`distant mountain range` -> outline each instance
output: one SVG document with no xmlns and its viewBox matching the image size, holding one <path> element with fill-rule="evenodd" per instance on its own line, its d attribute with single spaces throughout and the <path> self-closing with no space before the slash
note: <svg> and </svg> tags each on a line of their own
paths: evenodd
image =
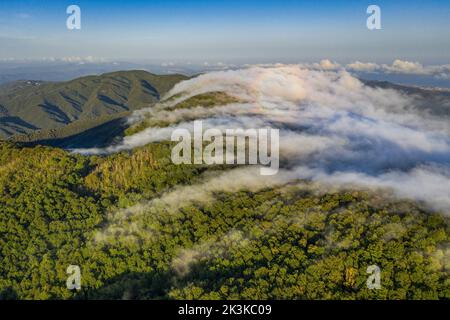
<svg viewBox="0 0 450 320">
<path fill-rule="evenodd" d="M 109 144 L 122 136 L 127 126 L 125 119 L 132 111 L 153 105 L 178 82 L 188 79 L 190 77 L 181 74 L 167 75 L 157 75 L 141 70 L 110 72 L 97 76 L 87 76 L 64 82 L 51 82 L 28 80 L 16 81 L 0 85 L 0 138 L 27 144 L 42 144 L 66 148 L 79 147 L 91 147 Z M 437 116 L 450 116 L 450 90 L 442 90 L 399 85 L 384 81 L 362 80 L 364 84 L 372 87 L 396 90 L 414 98 L 415 102 L 413 107 L 425 113 Z"/>
<path fill-rule="evenodd" d="M 415 86 L 410 86 L 395 84 L 387 81 L 365 80 L 361 80 L 364 84 L 375 88 L 392 89 L 400 92 L 414 99 L 414 107 L 420 111 L 439 117 L 443 116 L 450 117 L 450 89 L 434 88 L 426 88 Z"/>
<path fill-rule="evenodd" d="M 71 124 L 72 130 L 76 127 L 83 128 L 83 123 L 89 123 L 104 122 L 115 118 L 119 115 L 135 110 L 153 105 L 178 82 L 187 79 L 187 76 L 177 74 L 173 75 L 156 75 L 143 71 L 123 71 L 108 73 L 98 76 L 88 76 L 65 82 L 49 82 L 25 80 L 0 85 L 0 137 L 6 138 L 20 134 L 32 134 L 38 131 L 55 130 Z"/>
</svg>

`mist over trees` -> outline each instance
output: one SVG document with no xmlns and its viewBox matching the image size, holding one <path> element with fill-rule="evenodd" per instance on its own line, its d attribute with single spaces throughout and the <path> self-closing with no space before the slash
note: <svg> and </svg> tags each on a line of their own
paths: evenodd
<svg viewBox="0 0 450 320">
<path fill-rule="evenodd" d="M 128 153 L 121 153 L 105 157 L 73 155 L 61 150 L 45 147 L 25 148 L 1 142 L 0 193 L 0 290 L 2 298 L 39 299 L 103 298 L 120 299 L 178 299 L 428 299 L 449 298 L 448 241 L 449 227 L 448 218 L 440 214 L 429 212 L 412 201 L 394 200 L 385 195 L 353 190 L 343 191 L 324 191 L 304 181 L 281 186 L 235 192 L 218 192 L 204 201 L 181 203 L 178 208 L 158 206 L 158 202 L 148 200 L 162 198 L 177 185 L 201 185 L 203 177 L 220 175 L 223 168 L 206 166 L 176 166 L 170 164 L 170 144 L 151 144 Z M 78 292 L 65 289 L 66 269 L 70 265 L 80 265 L 83 288 Z M 381 268 L 381 290 L 368 290 L 366 268 L 374 264 Z M 133 214 L 123 215 L 127 207 Z"/>
<path fill-rule="evenodd" d="M 37 145 L 31 136 L 20 143 L 0 141 L 0 299 L 450 299 L 449 257 L 450 145 L 447 114 L 428 112 L 423 101 L 393 89 L 366 85 L 346 72 L 306 70 L 298 66 L 276 66 L 205 74 L 179 83 L 156 103 L 132 113 L 122 137 L 105 146 L 77 146 L 78 140 L 89 140 L 108 133 L 111 125 L 71 138 L 70 133 L 82 130 L 74 123 L 64 133 L 64 142 L 75 145 L 69 150 Z M 259 175 L 260 166 L 238 165 L 174 164 L 170 156 L 176 143 L 169 140 L 175 128 L 188 127 L 196 120 L 202 120 L 205 128 L 248 128 L 275 127 L 280 130 L 280 171 L 274 176 Z M 66 289 L 68 266 L 79 266 L 81 273 L 81 290 Z M 380 268 L 379 289 L 368 288 L 369 270 Z M 114 83 L 127 80 L 114 75 Z M 135 79 L 146 92 L 151 89 Z M 46 132 L 35 135 L 48 139 Z"/>
</svg>

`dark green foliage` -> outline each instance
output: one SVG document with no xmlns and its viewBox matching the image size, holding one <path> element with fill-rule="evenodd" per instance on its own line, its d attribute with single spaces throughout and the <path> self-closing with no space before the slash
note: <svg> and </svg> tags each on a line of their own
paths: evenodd
<svg viewBox="0 0 450 320">
<path fill-rule="evenodd" d="M 8 143 L 0 143 L 0 299 L 67 299 L 71 298 L 152 299 L 194 298 L 209 299 L 449 299 L 449 222 L 446 216 L 426 211 L 413 202 L 387 199 L 379 194 L 346 191 L 323 193 L 304 183 L 252 192 L 248 191 L 216 193 L 210 200 L 182 203 L 180 207 L 173 208 L 149 201 L 183 185 L 200 183 L 205 176 L 217 174 L 224 167 L 176 166 L 170 162 L 171 143 L 152 144 L 135 150 L 106 157 L 87 157 L 71 155 L 64 151 L 46 147 L 20 148 Z M 66 289 L 66 268 L 71 264 L 79 265 L 82 273 L 82 290 L 75 293 Z M 366 286 L 366 267 L 373 264 L 381 267 L 381 290 L 369 290 Z M 143 207 L 127 217 L 120 217 L 120 208 L 126 208 L 139 203 Z"/>
</svg>

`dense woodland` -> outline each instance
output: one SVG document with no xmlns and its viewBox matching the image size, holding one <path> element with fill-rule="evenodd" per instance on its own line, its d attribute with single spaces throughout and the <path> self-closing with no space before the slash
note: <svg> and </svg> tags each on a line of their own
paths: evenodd
<svg viewBox="0 0 450 320">
<path fill-rule="evenodd" d="M 175 166 L 170 161 L 171 144 L 167 142 L 151 144 L 134 150 L 104 157 L 74 155 L 60 149 L 39 146 L 33 148 L 0 142 L 0 299 L 179 299 L 411 299 L 450 299 L 449 255 L 449 220 L 444 213 L 430 212 L 417 203 L 405 200 L 393 200 L 384 195 L 366 191 L 321 191 L 305 181 L 256 191 L 218 192 L 208 201 L 191 201 L 172 208 L 150 201 L 182 185 L 200 184 L 204 177 L 218 175 L 225 168 L 210 166 Z M 83 285 L 79 292 L 66 289 L 66 268 L 70 265 L 80 265 Z M 374 264 L 381 268 L 381 290 L 369 290 L 366 286 L 366 267 Z"/>
<path fill-rule="evenodd" d="M 19 141 L 37 141 L 65 137 L 82 132 L 130 111 L 154 105 L 177 83 L 188 78 L 180 74 L 166 75 L 156 75 L 140 70 L 132 70 L 107 73 L 100 75 L 83 77 L 63 82 L 19 81 L 0 85 L 0 138 L 8 138 Z"/>
</svg>

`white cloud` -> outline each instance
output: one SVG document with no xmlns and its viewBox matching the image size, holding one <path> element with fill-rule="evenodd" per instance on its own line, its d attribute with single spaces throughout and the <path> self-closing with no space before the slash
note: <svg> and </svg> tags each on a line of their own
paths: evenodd
<svg viewBox="0 0 450 320">
<path fill-rule="evenodd" d="M 76 63 L 90 63 L 105 62 L 106 60 L 107 59 L 97 57 L 89 56 L 84 57 L 78 56 L 70 56 L 66 57 L 59 58 L 55 59 L 63 62 Z"/>
<path fill-rule="evenodd" d="M 173 62 L 165 62 L 161 63 L 161 66 L 164 67 L 171 67 L 175 66 L 175 63 Z"/>
<path fill-rule="evenodd" d="M 448 118 L 436 118 L 414 109 L 415 99 L 393 90 L 368 87 L 344 70 L 317 70 L 298 65 L 277 65 L 207 73 L 177 84 L 168 95 L 182 94 L 181 100 L 204 92 L 221 91 L 240 98 L 247 102 L 209 108 L 194 108 L 176 112 L 165 110 L 163 105 L 148 111 L 154 118 L 170 116 L 166 118 L 179 124 L 166 128 L 149 128 L 124 139 L 122 143 L 103 149 L 77 150 L 77 152 L 104 153 L 130 149 L 153 141 L 168 140 L 174 127 L 191 128 L 193 119 L 203 118 L 203 128 L 260 128 L 269 126 L 280 129 L 280 153 L 282 169 L 272 180 L 256 180 L 255 175 L 247 167 L 249 180 L 244 179 L 247 175 L 240 173 L 237 179 L 231 175 L 222 177 L 221 183 L 206 181 L 203 186 L 177 190 L 174 194 L 163 197 L 170 203 L 183 199 L 189 200 L 193 190 L 193 196 L 204 195 L 215 186 L 233 188 L 243 187 L 242 183 L 253 187 L 270 183 L 282 183 L 304 178 L 323 183 L 331 182 L 344 187 L 354 185 L 366 188 L 391 188 L 394 195 L 424 201 L 435 209 L 450 211 L 450 131 Z M 418 64 L 393 63 L 398 72 L 417 72 Z M 330 67 L 327 61 L 323 66 Z"/>
<path fill-rule="evenodd" d="M 324 59 L 317 63 L 312 64 L 312 68 L 322 70 L 337 70 L 341 68 L 341 66 L 339 63 L 331 61 L 332 60 L 326 59 Z"/>
<path fill-rule="evenodd" d="M 428 70 L 425 69 L 423 65 L 418 62 L 413 62 L 396 59 L 390 66 L 388 65 L 382 65 L 383 71 L 387 73 L 391 73 L 412 74 L 427 74 Z"/>
<path fill-rule="evenodd" d="M 352 63 L 346 65 L 346 69 L 351 71 L 362 72 L 373 72 L 379 69 L 380 67 L 378 64 L 369 62 L 367 63 L 362 62 L 358 61 L 356 61 Z"/>
<path fill-rule="evenodd" d="M 425 66 L 418 62 L 395 59 L 391 65 L 385 64 L 378 65 L 380 64 L 369 62 L 363 63 L 365 62 L 356 61 L 352 63 L 346 65 L 346 69 L 350 71 L 368 73 L 376 72 L 390 74 L 422 75 L 428 76 L 432 76 L 436 78 L 443 79 L 450 79 L 450 64 L 438 65 L 431 65 Z"/>
</svg>

